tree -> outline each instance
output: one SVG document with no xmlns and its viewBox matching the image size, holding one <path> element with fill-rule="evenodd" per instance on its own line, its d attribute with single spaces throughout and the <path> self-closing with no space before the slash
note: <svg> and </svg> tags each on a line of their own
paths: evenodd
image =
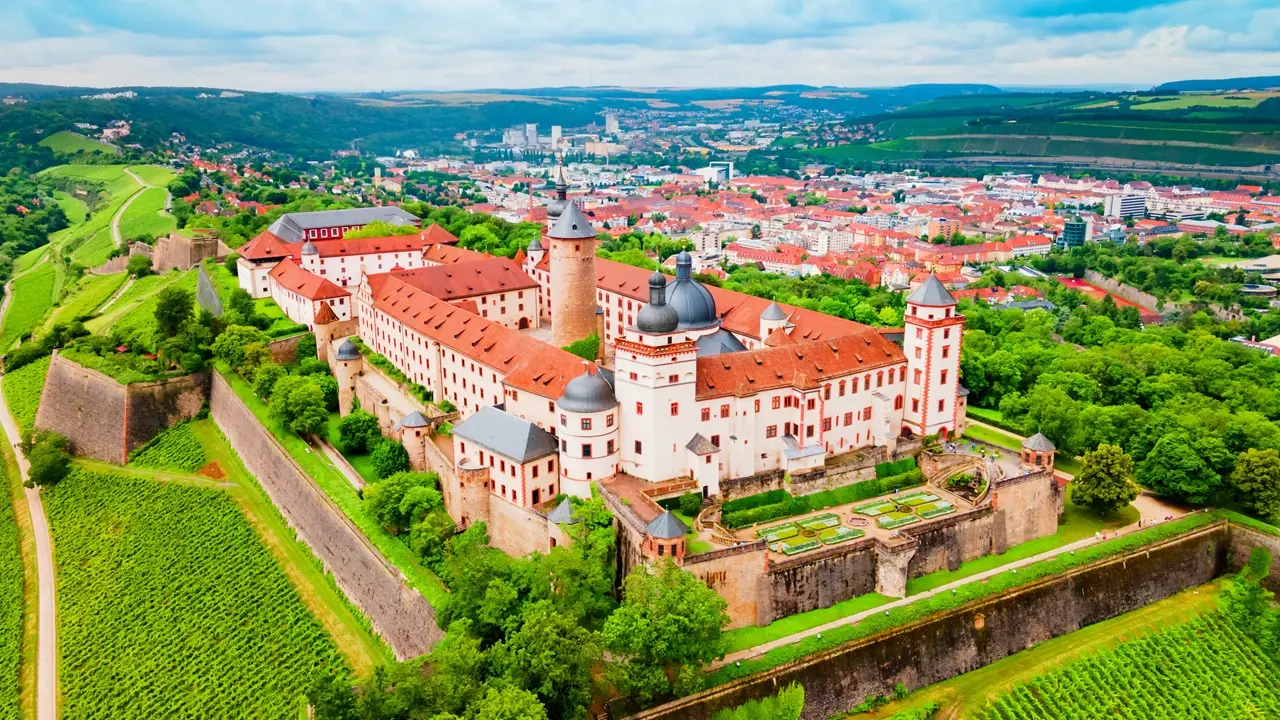
<svg viewBox="0 0 1280 720">
<path fill-rule="evenodd" d="M 1260 516 L 1274 520 L 1280 520 L 1280 453 L 1273 449 L 1262 450 L 1250 449 L 1239 455 L 1231 479 L 1239 500 L 1244 507 Z"/>
<path fill-rule="evenodd" d="M 269 362 L 258 366 L 255 370 L 253 376 L 253 385 L 255 394 L 265 399 L 270 397 L 277 382 L 286 375 L 286 370 L 273 362 Z"/>
<path fill-rule="evenodd" d="M 438 479 L 435 473 L 404 472 L 393 474 L 377 482 L 367 485 L 363 492 L 365 509 L 385 527 L 394 533 L 398 533 L 409 528 L 412 523 L 423 518 L 430 510 L 443 507 L 442 497 L 438 489 Z"/>
<path fill-rule="evenodd" d="M 215 339 L 211 348 L 216 358 L 239 371 L 244 366 L 246 357 L 246 348 L 251 344 L 257 342 L 265 345 L 269 339 L 264 332 L 255 327 L 244 325 L 230 325 Z"/>
<path fill-rule="evenodd" d="M 152 261 L 150 257 L 144 254 L 139 253 L 130 256 L 127 262 L 126 269 L 127 273 L 138 278 L 144 277 L 152 273 Z"/>
<path fill-rule="evenodd" d="M 275 383 L 269 405 L 272 417 L 291 430 L 300 435 L 314 434 L 322 432 L 326 425 L 328 417 L 322 391 L 311 378 L 302 376 L 284 376 Z"/>
<path fill-rule="evenodd" d="M 27 487 L 41 487 L 52 486 L 64 478 L 70 470 L 71 458 L 67 451 L 67 439 L 63 436 L 48 432 L 36 432 L 28 440 L 25 450 L 29 463 Z"/>
<path fill-rule="evenodd" d="M 175 336 L 194 315 L 194 299 L 192 293 L 180 287 L 170 286 L 161 291 L 157 298 L 157 304 L 154 311 L 158 329 L 162 337 L 166 338 Z"/>
<path fill-rule="evenodd" d="M 761 239 L 762 235 L 762 230 L 760 224 L 754 224 L 750 229 L 750 239 Z"/>
<path fill-rule="evenodd" d="M 384 439 L 375 445 L 370 454 L 375 471 L 380 478 L 386 478 L 396 473 L 408 470 L 410 466 L 408 453 L 401 443 L 388 439 Z"/>
<path fill-rule="evenodd" d="M 701 510 L 703 499 L 699 493 L 692 492 L 688 492 L 680 496 L 679 501 L 679 509 L 681 513 L 691 518 L 696 516 Z"/>
<path fill-rule="evenodd" d="M 356 410 L 341 419 L 339 425 L 340 436 L 339 440 L 345 452 L 356 454 L 363 454 L 368 452 L 382 437 L 381 429 L 377 419 L 373 414 L 362 410 Z"/>
<path fill-rule="evenodd" d="M 600 661 L 601 653 L 595 634 L 578 625 L 573 619 L 556 611 L 549 601 L 541 601 L 525 607 L 522 627 L 504 641 L 495 645 L 491 652 L 495 673 L 513 685 L 535 693 L 545 706 L 551 717 L 575 720 L 583 717 L 592 699 L 592 669 Z"/>
<path fill-rule="evenodd" d="M 1132 479 L 1133 467 L 1132 458 L 1116 445 L 1103 444 L 1084 456 L 1083 469 L 1071 484 L 1071 498 L 1074 503 L 1088 507 L 1105 516 L 1128 505 L 1138 496 L 1139 488 Z"/>
<path fill-rule="evenodd" d="M 798 720 L 804 708 L 805 693 L 803 685 L 793 683 L 781 689 L 777 695 L 751 701 L 738 707 L 720 711 L 712 716 L 712 720 Z"/>
<path fill-rule="evenodd" d="M 223 262 L 224 269 L 234 277 L 238 275 L 238 260 L 240 256 L 236 253 L 233 252 L 226 257 Z"/>
<path fill-rule="evenodd" d="M 690 673 L 723 655 L 724 645 L 721 632 L 729 620 L 726 601 L 694 575 L 678 567 L 668 558 L 657 567 L 639 566 L 629 574 L 625 583 L 624 602 L 605 622 L 602 632 L 603 643 L 614 659 L 608 666 L 609 677 L 622 692 L 633 695 L 643 703 L 673 692 L 672 678 L 680 678 L 681 689 L 692 680 Z"/>
<path fill-rule="evenodd" d="M 490 687 L 484 697 L 472 706 L 471 711 L 472 717 L 485 720 L 547 720 L 547 712 L 534 693 L 516 687 L 505 686 L 500 688 Z"/>
<path fill-rule="evenodd" d="M 1147 457 L 1138 468 L 1137 479 L 1140 484 L 1161 495 L 1197 504 L 1207 503 L 1217 492 L 1221 478 L 1212 468 L 1208 467 L 1194 449 L 1185 433 L 1173 432 L 1165 435 L 1159 439 Z"/>
<path fill-rule="evenodd" d="M 376 238 L 395 236 L 412 235 L 420 232 L 419 227 L 412 225 L 396 225 L 383 221 L 373 221 L 358 229 L 348 231 L 344 234 L 343 239 Z"/>
</svg>

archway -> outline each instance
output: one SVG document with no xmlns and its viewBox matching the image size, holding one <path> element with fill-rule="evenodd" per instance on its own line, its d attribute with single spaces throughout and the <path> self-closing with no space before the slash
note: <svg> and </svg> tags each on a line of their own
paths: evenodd
<svg viewBox="0 0 1280 720">
<path fill-rule="evenodd" d="M 529 328 L 529 322 L 527 318 L 521 317 L 518 322 L 518 330 L 525 330 Z"/>
</svg>

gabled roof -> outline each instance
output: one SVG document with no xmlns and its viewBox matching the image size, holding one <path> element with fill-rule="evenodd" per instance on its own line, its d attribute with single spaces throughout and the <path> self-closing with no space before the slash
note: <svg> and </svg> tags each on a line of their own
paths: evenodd
<svg viewBox="0 0 1280 720">
<path fill-rule="evenodd" d="M 906 298 L 906 302 L 922 305 L 938 307 L 956 305 L 955 299 L 934 274 L 930 274 L 923 283 Z"/>
<path fill-rule="evenodd" d="M 453 427 L 453 435 L 472 442 L 493 452 L 520 463 L 532 461 L 558 452 L 558 444 L 554 436 L 533 424 L 488 405 Z"/>
<path fill-rule="evenodd" d="M 714 444 L 700 433 L 696 433 L 686 445 L 686 449 L 693 452 L 699 456 L 703 456 L 719 452 L 720 448 Z"/>
<path fill-rule="evenodd" d="M 442 264 L 453 264 L 465 262 L 475 262 L 491 257 L 486 254 L 446 244 L 431 244 L 424 250 L 423 257 L 426 261 Z"/>
<path fill-rule="evenodd" d="M 860 332 L 827 340 L 798 342 L 786 345 L 698 358 L 696 373 L 696 396 L 699 400 L 733 395 L 746 396 L 765 390 L 787 387 L 802 389 L 815 389 L 829 380 L 865 371 L 905 362 L 905 357 L 900 347 L 875 330 L 868 328 Z"/>
<path fill-rule="evenodd" d="M 394 275 L 410 285 L 446 301 L 463 298 L 524 289 L 536 289 L 539 285 L 516 265 L 513 260 L 501 257 L 490 257 L 474 262 L 429 266 L 411 270 L 392 271 Z"/>
<path fill-rule="evenodd" d="M 283 287 L 313 301 L 350 296 L 348 291 L 328 280 L 303 269 L 291 258 L 286 258 L 278 263 L 270 272 L 270 276 Z"/>
<path fill-rule="evenodd" d="M 668 509 L 648 524 L 645 529 L 647 534 L 657 539 L 676 539 L 685 537 L 689 531 L 688 527 L 672 513 Z"/>
</svg>

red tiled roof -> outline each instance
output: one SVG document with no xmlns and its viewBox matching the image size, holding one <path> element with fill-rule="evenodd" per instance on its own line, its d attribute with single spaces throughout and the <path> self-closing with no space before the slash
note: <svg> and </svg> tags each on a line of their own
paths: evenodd
<svg viewBox="0 0 1280 720">
<path fill-rule="evenodd" d="M 264 230 L 253 239 L 244 245 L 237 251 L 240 256 L 250 260 L 263 260 L 290 257 L 294 255 L 295 244 L 287 243 L 272 233 Z"/>
<path fill-rule="evenodd" d="M 423 253 L 423 258 L 428 261 L 443 264 L 451 264 L 480 261 L 490 257 L 486 254 L 450 245 L 440 244 L 435 244 L 427 247 Z"/>
<path fill-rule="evenodd" d="M 390 274 L 369 277 L 374 306 L 410 329 L 434 340 L 458 353 L 503 373 L 505 384 L 548 398 L 558 399 L 569 381 L 586 371 L 587 365 L 578 356 L 514 330 L 429 294 Z"/>
<path fill-rule="evenodd" d="M 270 276 L 285 288 L 314 301 L 339 297 L 346 297 L 350 295 L 348 291 L 328 280 L 303 269 L 291 258 L 286 258 L 277 264 L 270 272 Z"/>
<path fill-rule="evenodd" d="M 698 358 L 696 396 L 698 400 L 731 395 L 746 396 L 765 390 L 787 387 L 810 389 L 818 387 L 827 380 L 906 361 L 901 348 L 873 329 L 866 328 L 859 332 L 827 340 L 790 343 L 777 339 L 774 347 Z"/>
<path fill-rule="evenodd" d="M 429 266 L 416 269 L 393 271 L 391 274 L 412 286 L 447 301 L 457 299 L 517 290 L 538 288 L 538 284 L 517 266 L 511 259 L 500 257 L 490 257 L 477 261 L 464 263 Z"/>
</svg>

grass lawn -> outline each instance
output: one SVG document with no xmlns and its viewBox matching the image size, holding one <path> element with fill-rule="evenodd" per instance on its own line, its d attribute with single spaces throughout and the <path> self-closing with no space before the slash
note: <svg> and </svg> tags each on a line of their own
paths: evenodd
<svg viewBox="0 0 1280 720">
<path fill-rule="evenodd" d="M 69 222 L 74 225 L 84 222 L 88 215 L 88 209 L 86 203 L 62 191 L 55 191 L 54 196 L 57 202 L 67 217 Z"/>
<path fill-rule="evenodd" d="M 1068 499 L 1065 505 L 1064 518 L 1060 521 L 1058 530 L 1055 534 L 1017 545 L 998 555 L 990 555 L 963 563 L 956 571 L 941 571 L 907 580 L 907 593 L 911 595 L 945 585 L 954 581 L 1051 550 L 1091 536 L 1096 532 L 1115 530 L 1138 521 L 1139 511 L 1131 506 L 1104 519 L 1089 510 L 1076 506 Z"/>
<path fill-rule="evenodd" d="M 827 608 L 810 611 L 789 616 L 762 627 L 749 626 L 728 631 L 724 634 L 728 644 L 728 652 L 735 652 L 753 647 L 868 610 L 892 601 L 892 599 L 875 593 L 870 593 L 842 601 Z"/>
<path fill-rule="evenodd" d="M 46 262 L 15 278 L 12 286 L 13 296 L 0 328 L 0 350 L 6 350 L 13 346 L 24 335 L 35 329 L 52 306 L 53 294 L 57 273 L 52 262 Z"/>
<path fill-rule="evenodd" d="M 91 314 L 117 292 L 127 279 L 125 272 L 100 276 L 86 275 L 67 293 L 68 299 L 64 299 L 62 306 L 58 308 L 44 324 L 45 329 L 62 322 L 68 322 L 76 318 Z"/>
<path fill-rule="evenodd" d="M 164 188 L 151 187 L 145 189 L 127 208 L 120 221 L 120 235 L 126 242 L 143 235 L 158 237 L 165 235 L 176 228 L 176 220 L 169 214 L 164 212 L 164 208 L 167 192 Z"/>
<path fill-rule="evenodd" d="M 118 154 L 119 150 L 112 146 L 69 131 L 61 131 L 53 134 L 39 142 L 40 145 L 50 148 L 54 153 L 63 154 L 71 154 L 82 151 L 87 151 L 93 153 Z"/>
<path fill-rule="evenodd" d="M 1014 436 L 1002 431 L 980 426 L 971 425 L 965 429 L 964 435 L 972 439 L 988 443 L 1008 450 L 1018 454 L 1021 450 L 1021 441 Z M 1080 459 L 1062 453 L 1055 455 L 1055 468 L 1073 476 L 1078 475 L 1082 468 Z M 969 414 L 974 415 L 971 408 Z"/>
<path fill-rule="evenodd" d="M 691 554 L 707 552 L 717 549 L 712 543 L 698 539 L 698 534 L 695 528 L 695 524 L 694 519 L 677 511 L 673 510 L 672 513 L 690 530 L 686 535 L 686 548 L 687 554 Z"/>
<path fill-rule="evenodd" d="M 1003 414 L 998 410 L 969 406 L 965 409 L 967 415 L 991 424 L 998 424 L 1003 422 Z"/>
<path fill-rule="evenodd" d="M 388 532 L 366 512 L 356 491 L 342 473 L 319 452 L 314 450 L 299 436 L 282 428 L 270 418 L 266 405 L 255 396 L 246 380 L 225 368 L 219 368 L 221 373 L 239 397 L 319 487 L 363 533 L 385 558 L 399 569 L 411 586 L 418 590 L 434 606 L 439 607 L 446 600 L 447 590 L 441 581 L 429 570 L 423 566 L 415 553 L 399 538 Z"/>
<path fill-rule="evenodd" d="M 141 165 L 137 166 L 130 166 L 128 169 L 140 178 L 146 183 L 153 186 L 165 187 L 176 177 L 176 173 L 172 169 L 165 167 L 153 165 Z"/>
<path fill-rule="evenodd" d="M 184 273 L 172 272 L 167 274 L 147 276 L 136 281 L 113 303 L 105 309 L 102 315 L 86 323 L 86 327 L 92 332 L 97 333 L 105 331 L 123 317 L 129 315 L 156 296 L 164 288 L 179 281 L 185 277 Z"/>
<path fill-rule="evenodd" d="M 1157 602 L 1142 608 L 1063 636 L 1052 639 L 968 673 L 915 691 L 901 701 L 893 702 L 862 718 L 886 718 L 898 712 L 918 708 L 931 702 L 942 703 L 943 709 L 936 717 L 970 717 L 990 699 L 1002 694 L 1015 684 L 1022 683 L 1091 652 L 1113 647 L 1128 639 L 1143 635 L 1189 620 L 1216 609 L 1221 586 L 1214 583 Z"/>
<path fill-rule="evenodd" d="M 365 482 L 371 484 L 380 480 L 374 467 L 371 454 L 350 454 L 342 451 L 339 444 L 341 415 L 335 412 L 330 414 L 328 422 L 328 439 L 343 455 L 352 466 L 361 476 Z"/>
</svg>

